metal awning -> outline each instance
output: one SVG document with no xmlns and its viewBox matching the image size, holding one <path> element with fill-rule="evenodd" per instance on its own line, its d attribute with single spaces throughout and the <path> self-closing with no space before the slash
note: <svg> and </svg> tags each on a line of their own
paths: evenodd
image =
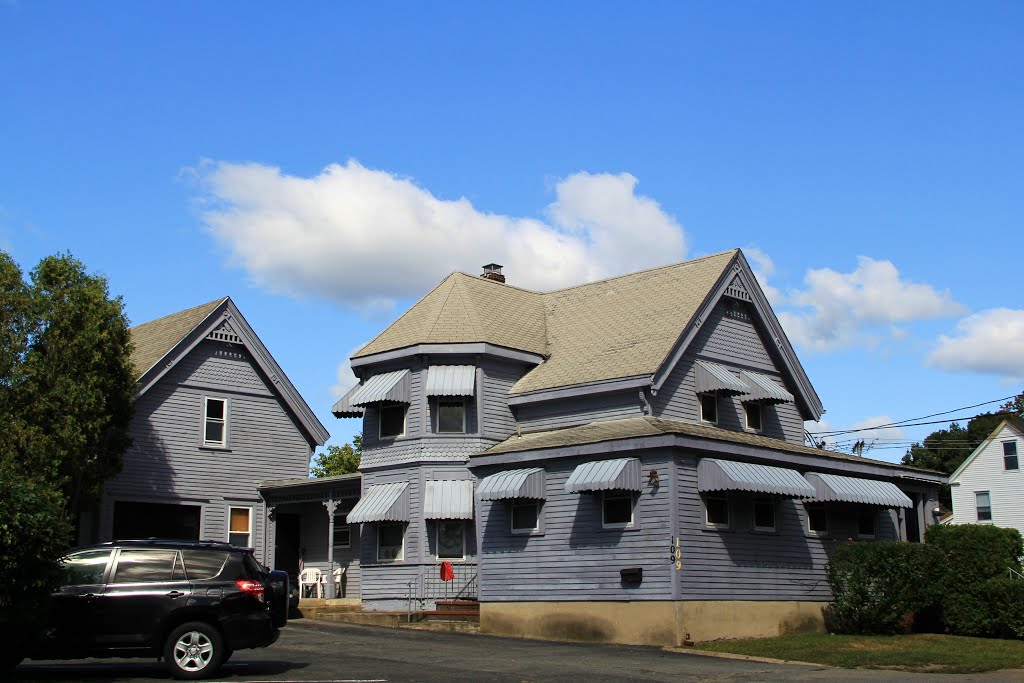
<svg viewBox="0 0 1024 683">
<path fill-rule="evenodd" d="M 426 396 L 474 396 L 476 369 L 473 365 L 433 365 L 428 367 L 426 389 Z"/>
<path fill-rule="evenodd" d="M 568 493 L 576 493 L 592 491 L 618 490 L 637 491 L 642 491 L 640 461 L 636 458 L 618 459 L 589 462 L 577 466 L 566 482 L 564 489 Z"/>
<path fill-rule="evenodd" d="M 806 473 L 806 478 L 816 491 L 815 501 L 835 501 L 859 503 L 889 508 L 913 508 L 913 501 L 892 482 L 879 481 L 819 473 Z"/>
<path fill-rule="evenodd" d="M 404 369 L 372 376 L 359 386 L 352 394 L 348 403 L 353 406 L 359 406 L 390 401 L 410 404 L 410 373 L 408 369 Z"/>
<path fill-rule="evenodd" d="M 704 393 L 717 392 L 727 395 L 741 395 L 750 393 L 751 388 L 727 368 L 723 366 L 705 361 L 697 360 L 695 366 L 695 379 L 696 393 Z"/>
<path fill-rule="evenodd" d="M 794 401 L 794 395 L 776 380 L 766 375 L 747 371 L 741 371 L 741 378 L 749 387 L 749 394 L 743 397 L 743 401 L 764 401 L 770 403 L 785 403 Z"/>
<path fill-rule="evenodd" d="M 347 515 L 347 523 L 359 523 L 397 521 L 408 522 L 410 518 L 407 492 L 408 482 L 392 482 L 394 483 L 379 484 L 370 486 L 366 492 Z"/>
<path fill-rule="evenodd" d="M 801 498 L 813 498 L 817 493 L 804 477 L 794 470 L 757 464 L 702 458 L 698 465 L 698 480 L 697 487 L 699 492 L 714 491 L 743 491 Z"/>
<path fill-rule="evenodd" d="M 362 417 L 364 413 L 364 408 L 351 405 L 351 398 L 361 387 L 361 385 L 356 385 L 340 399 L 334 405 L 331 410 L 332 414 L 337 418 L 356 417 Z"/>
<path fill-rule="evenodd" d="M 429 480 L 425 482 L 424 519 L 473 519 L 473 482 L 469 480 Z"/>
<path fill-rule="evenodd" d="M 501 472 L 488 476 L 480 481 L 477 491 L 480 500 L 490 501 L 517 498 L 542 500 L 546 499 L 545 490 L 545 470 L 541 468 L 530 468 Z"/>
</svg>

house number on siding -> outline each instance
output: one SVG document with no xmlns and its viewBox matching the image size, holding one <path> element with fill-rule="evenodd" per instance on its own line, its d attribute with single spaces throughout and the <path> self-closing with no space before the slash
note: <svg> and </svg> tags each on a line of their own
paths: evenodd
<svg viewBox="0 0 1024 683">
<path fill-rule="evenodd" d="M 671 552 L 670 557 L 674 564 L 677 571 L 682 569 L 681 555 L 682 556 L 679 537 L 673 537 L 673 544 L 671 547 Z"/>
</svg>

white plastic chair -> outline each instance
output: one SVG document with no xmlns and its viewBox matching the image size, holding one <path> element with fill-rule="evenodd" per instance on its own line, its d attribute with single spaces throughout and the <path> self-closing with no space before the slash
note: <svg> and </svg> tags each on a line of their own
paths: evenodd
<svg viewBox="0 0 1024 683">
<path fill-rule="evenodd" d="M 334 595 L 337 598 L 345 597 L 343 595 L 342 587 L 345 568 L 338 566 L 333 571 L 333 578 L 335 589 Z"/>
<path fill-rule="evenodd" d="M 312 597 L 323 598 L 322 573 L 320 569 L 316 568 L 307 568 L 302 570 L 299 576 L 299 581 L 300 597 Z M 313 589 L 307 592 L 307 587 Z"/>
</svg>

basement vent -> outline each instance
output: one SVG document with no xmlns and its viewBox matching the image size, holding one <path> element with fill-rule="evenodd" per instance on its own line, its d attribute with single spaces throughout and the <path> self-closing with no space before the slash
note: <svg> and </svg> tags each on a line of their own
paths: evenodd
<svg viewBox="0 0 1024 683">
<path fill-rule="evenodd" d="M 243 339 L 235 332 L 227 322 L 225 322 L 207 335 L 207 339 L 217 341 L 236 344 L 241 344 Z"/>
</svg>

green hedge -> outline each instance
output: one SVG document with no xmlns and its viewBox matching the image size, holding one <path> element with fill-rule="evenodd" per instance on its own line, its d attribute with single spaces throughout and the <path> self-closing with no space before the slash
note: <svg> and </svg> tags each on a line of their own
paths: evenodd
<svg viewBox="0 0 1024 683">
<path fill-rule="evenodd" d="M 943 556 L 934 546 L 894 542 L 853 542 L 842 543 L 835 548 L 828 565 L 826 575 L 834 599 L 827 613 L 830 629 L 840 633 L 863 634 L 896 632 L 907 615 L 927 608 L 939 601 L 946 569 Z"/>
</svg>

